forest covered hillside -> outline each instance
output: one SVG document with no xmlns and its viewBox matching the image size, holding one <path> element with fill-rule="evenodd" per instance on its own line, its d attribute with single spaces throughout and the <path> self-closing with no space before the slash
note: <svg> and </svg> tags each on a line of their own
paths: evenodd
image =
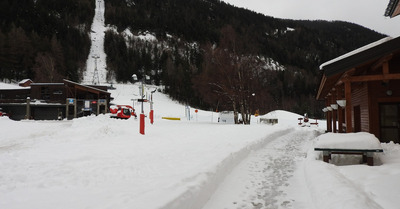
<svg viewBox="0 0 400 209">
<path fill-rule="evenodd" d="M 145 75 L 150 78 L 147 82 L 165 86 L 165 91 L 173 98 L 181 102 L 197 107 L 216 110 L 235 110 L 244 114 L 253 114 L 257 109 L 261 114 L 276 109 L 280 109 L 319 116 L 321 108 L 315 98 L 315 94 L 320 77 L 318 67 L 323 62 L 384 37 L 384 35 L 358 25 L 345 22 L 301 21 L 277 19 L 243 9 L 234 7 L 218 0 L 105 0 L 105 22 L 110 29 L 106 33 L 104 46 L 107 56 L 108 82 L 132 82 L 131 74 L 138 74 L 140 78 Z M 71 0 L 67 1 L 45 0 L 25 0 L 17 1 L 8 0 L 0 2 L 0 79 L 16 79 L 31 78 L 36 82 L 52 82 L 65 78 L 79 82 L 87 59 L 90 47 L 90 28 L 96 4 L 96 0 Z"/>
</svg>

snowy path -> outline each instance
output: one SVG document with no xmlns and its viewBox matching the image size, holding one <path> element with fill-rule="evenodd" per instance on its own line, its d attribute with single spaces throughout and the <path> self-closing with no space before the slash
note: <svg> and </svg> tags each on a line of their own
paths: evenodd
<svg viewBox="0 0 400 209">
<path fill-rule="evenodd" d="M 91 36 L 90 34 L 91 42 L 91 47 L 89 55 L 87 61 L 86 71 L 83 76 L 83 84 L 102 84 L 106 83 L 107 68 L 106 63 L 106 55 L 104 51 L 104 41 L 105 33 L 106 29 L 104 21 L 104 13 L 105 7 L 104 0 L 96 0 L 96 5 L 95 14 L 91 28 Z M 95 74 L 96 65 L 97 63 L 97 74 Z"/>
<path fill-rule="evenodd" d="M 263 148 L 250 154 L 251 155 L 238 165 L 219 187 L 215 193 L 203 209 L 212 209 L 216 208 L 225 209 L 239 209 L 244 208 L 248 209 L 273 208 L 310 208 L 312 204 L 305 183 L 302 169 L 297 169 L 299 164 L 303 162 L 305 158 L 309 143 L 316 137 L 317 133 L 312 130 L 299 130 L 295 129 L 287 134 L 278 137 Z"/>
</svg>

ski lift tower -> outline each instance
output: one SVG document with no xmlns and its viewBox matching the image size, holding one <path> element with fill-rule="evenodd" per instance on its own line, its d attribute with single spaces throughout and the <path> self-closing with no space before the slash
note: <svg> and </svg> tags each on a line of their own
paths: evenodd
<svg viewBox="0 0 400 209">
<path fill-rule="evenodd" d="M 95 59 L 95 67 L 93 77 L 92 84 L 95 85 L 99 84 L 100 82 L 99 83 L 99 78 L 97 66 L 97 59 L 101 58 L 100 57 L 99 55 L 94 55 L 91 57 Z M 97 78 L 97 82 L 96 84 L 96 80 Z"/>
</svg>

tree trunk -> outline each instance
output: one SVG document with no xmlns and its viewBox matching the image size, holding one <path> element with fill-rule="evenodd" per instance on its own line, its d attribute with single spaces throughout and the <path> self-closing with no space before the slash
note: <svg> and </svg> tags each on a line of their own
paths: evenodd
<svg viewBox="0 0 400 209">
<path fill-rule="evenodd" d="M 234 120 L 235 124 L 239 124 L 238 115 L 237 106 L 236 108 L 236 103 L 237 102 L 233 101 L 233 106 L 234 116 Z"/>
</svg>

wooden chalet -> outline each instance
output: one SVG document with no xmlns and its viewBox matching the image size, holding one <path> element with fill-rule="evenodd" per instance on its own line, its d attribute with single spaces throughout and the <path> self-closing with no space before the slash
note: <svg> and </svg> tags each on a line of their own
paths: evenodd
<svg viewBox="0 0 400 209">
<path fill-rule="evenodd" d="M 323 73 L 317 95 L 317 99 L 325 101 L 326 106 L 323 110 L 326 114 L 328 132 L 368 132 L 373 134 L 383 142 L 393 141 L 399 144 L 400 132 L 400 37 L 392 39 L 388 37 L 368 45 L 332 60 L 325 63 L 320 66 Z"/>
<path fill-rule="evenodd" d="M 110 94 L 107 90 L 107 86 L 93 86 L 83 85 L 64 79 L 62 83 L 29 83 L 29 87 L 23 87 L 17 86 L 14 88 L 0 89 L 0 107 L 9 115 L 11 119 L 18 120 L 24 119 L 47 120 L 51 120 L 67 118 L 74 118 L 91 114 L 98 114 L 108 112 L 110 100 Z"/>
</svg>

